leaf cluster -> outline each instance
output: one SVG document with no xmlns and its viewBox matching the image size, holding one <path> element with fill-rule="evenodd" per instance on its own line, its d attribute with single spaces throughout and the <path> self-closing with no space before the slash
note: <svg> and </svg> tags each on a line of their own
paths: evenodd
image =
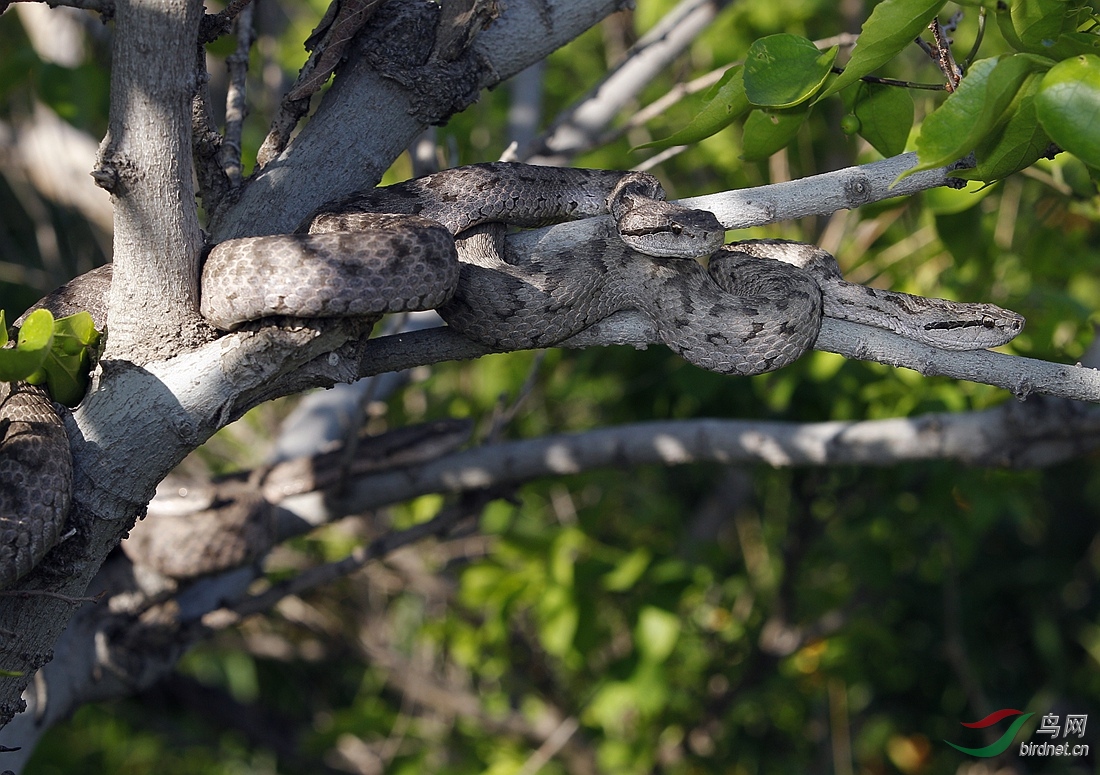
<svg viewBox="0 0 1100 775">
<path fill-rule="evenodd" d="M 86 390 L 92 355 L 99 344 L 100 334 L 95 328 L 90 313 L 82 312 L 56 320 L 48 310 L 38 309 L 27 315 L 14 341 L 10 343 L 3 310 L 0 310 L 0 382 L 24 381 L 37 385 L 45 385 L 55 401 L 74 407 L 82 398 Z"/>
<path fill-rule="evenodd" d="M 1060 148 L 1072 152 L 1092 169 L 1100 168 L 1100 144 L 1093 126 L 1100 107 L 1100 31 L 1089 4 L 1083 0 L 1016 0 L 1010 3 L 973 3 L 983 29 L 987 14 L 992 14 L 1008 52 L 970 62 L 956 86 L 954 73 L 944 73 L 948 98 L 925 117 L 914 140 L 920 163 L 913 171 L 948 165 L 974 153 L 975 165 L 959 177 L 987 181 L 1000 180 Z M 820 52 L 810 39 L 787 33 L 766 36 L 753 43 L 743 64 L 733 66 L 705 96 L 703 106 L 685 127 L 661 140 L 641 146 L 659 148 L 696 143 L 744 117 L 742 158 L 749 161 L 760 160 L 787 146 L 806 122 L 813 107 L 829 96 L 840 95 L 849 114 L 841 126 L 847 134 L 858 133 L 886 157 L 904 152 L 914 128 L 915 112 L 911 93 L 919 84 L 881 79 L 873 74 L 901 55 L 946 6 L 943 0 L 887 0 L 878 4 L 862 27 L 857 44 L 843 69 L 834 67 L 838 46 Z"/>
</svg>

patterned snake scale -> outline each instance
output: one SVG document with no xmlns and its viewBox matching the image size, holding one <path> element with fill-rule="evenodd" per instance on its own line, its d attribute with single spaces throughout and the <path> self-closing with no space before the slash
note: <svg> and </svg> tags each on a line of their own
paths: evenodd
<svg viewBox="0 0 1100 775">
<path fill-rule="evenodd" d="M 551 346 L 621 309 L 636 309 L 650 318 L 664 343 L 694 365 L 722 373 L 749 375 L 777 369 L 794 361 L 816 342 L 822 315 L 874 325 L 945 350 L 981 349 L 1006 343 L 1022 329 L 1023 317 L 989 304 L 963 304 L 868 288 L 843 281 L 833 256 L 813 246 L 790 242 L 759 240 L 723 246 L 724 230 L 713 214 L 665 203 L 659 182 L 647 174 L 489 163 L 454 169 L 357 195 L 325 207 L 294 234 L 233 239 L 214 246 L 204 264 L 200 313 L 223 331 L 263 318 L 381 317 L 384 313 L 436 308 L 463 335 L 497 349 Z M 71 495 L 71 461 L 60 416 L 39 389 L 0 384 L 0 589 L 11 585 L 37 564 L 60 537 Z M 530 227 L 611 213 L 618 228 L 547 261 L 507 254 L 503 246 L 503 225 Z M 71 282 L 61 293 L 80 300 L 82 283 L 109 283 L 109 268 Z M 708 269 L 691 259 L 710 255 Z"/>
</svg>

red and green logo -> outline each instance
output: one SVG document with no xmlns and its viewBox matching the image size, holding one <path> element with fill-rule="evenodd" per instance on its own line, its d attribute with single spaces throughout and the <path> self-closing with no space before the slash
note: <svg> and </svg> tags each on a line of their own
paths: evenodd
<svg viewBox="0 0 1100 775">
<path fill-rule="evenodd" d="M 1019 716 L 1011 725 L 1007 731 L 996 742 L 981 748 L 968 748 L 960 746 L 945 740 L 951 746 L 959 751 L 969 755 L 980 757 L 992 757 L 1003 753 L 1012 743 L 1015 736 L 1033 713 L 1022 714 L 1022 711 L 1011 709 L 1001 709 L 976 722 L 961 722 L 964 727 L 979 729 L 987 728 L 1008 717 Z"/>
</svg>

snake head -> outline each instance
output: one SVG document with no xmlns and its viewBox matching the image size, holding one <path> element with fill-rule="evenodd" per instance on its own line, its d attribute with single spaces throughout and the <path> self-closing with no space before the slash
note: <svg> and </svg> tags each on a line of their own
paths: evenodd
<svg viewBox="0 0 1100 775">
<path fill-rule="evenodd" d="M 656 257 L 689 258 L 708 256 L 720 248 L 724 242 L 725 229 L 712 212 L 686 208 L 660 200 L 645 200 L 624 211 L 618 219 L 618 228 L 621 239 L 635 251 Z"/>
<path fill-rule="evenodd" d="M 1023 330 L 1025 318 L 1017 313 L 991 304 L 976 303 L 965 305 L 970 309 L 969 313 L 925 322 L 923 326 L 923 341 L 941 349 L 961 351 L 983 349 L 1002 345 L 1012 340 Z"/>
</svg>

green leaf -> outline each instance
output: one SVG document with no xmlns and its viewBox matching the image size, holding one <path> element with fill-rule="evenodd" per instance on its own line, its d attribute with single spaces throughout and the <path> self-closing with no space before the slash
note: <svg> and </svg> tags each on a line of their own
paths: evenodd
<svg viewBox="0 0 1100 775">
<path fill-rule="evenodd" d="M 6 321 L 6 314 L 4 310 L 0 308 L 0 348 L 7 344 L 9 340 Z"/>
<path fill-rule="evenodd" d="M 76 354 L 64 354 L 52 349 L 42 366 L 44 380 L 51 395 L 54 400 L 67 406 L 74 406 L 79 403 L 87 389 L 87 379 L 90 360 L 86 350 L 82 349 Z M 39 382 L 33 376 L 32 381 Z"/>
<path fill-rule="evenodd" d="M 1050 144 L 1050 138 L 1039 123 L 1035 108 L 1035 98 L 1041 79 L 1038 74 L 1032 74 L 1020 91 L 1018 97 L 1008 112 L 1009 117 L 1005 124 L 989 135 L 975 150 L 977 163 L 974 168 L 958 171 L 958 178 L 988 181 L 999 180 L 1032 164 L 1045 153 Z"/>
<path fill-rule="evenodd" d="M 75 406 L 83 397 L 86 392 L 91 359 L 90 351 L 98 345 L 100 336 L 89 313 L 81 312 L 56 320 L 54 328 L 54 343 L 43 365 L 46 384 L 54 400 L 69 406 Z"/>
<path fill-rule="evenodd" d="M 540 642 L 547 652 L 558 657 L 566 655 L 572 646 L 580 620 L 579 609 L 569 590 L 556 585 L 548 587 L 538 601 L 537 607 L 539 619 Z"/>
<path fill-rule="evenodd" d="M 668 137 L 638 146 L 639 149 L 648 148 L 662 149 L 679 145 L 691 145 L 713 135 L 750 110 L 751 106 L 746 96 L 743 78 L 743 66 L 736 66 L 727 71 L 721 80 L 707 92 L 704 98 L 704 107 L 686 126 Z"/>
<path fill-rule="evenodd" d="M 828 77 L 839 48 L 835 46 L 824 52 L 819 51 L 812 41 L 800 36 L 789 34 L 776 34 L 756 40 L 750 47 L 744 67 L 744 85 L 749 102 L 760 107 L 789 108 L 804 102 L 817 93 Z"/>
<path fill-rule="evenodd" d="M 662 662 L 670 656 L 680 635 L 681 622 L 678 616 L 663 609 L 652 606 L 646 606 L 641 610 L 635 630 L 635 639 L 639 653 L 648 661 L 656 663 Z"/>
<path fill-rule="evenodd" d="M 55 320 L 50 312 L 43 309 L 29 314 L 20 329 L 15 348 L 0 349 L 0 381 L 24 380 L 34 384 L 45 384 L 54 400 L 72 406 L 79 402 L 86 391 L 91 349 L 98 345 L 100 334 L 95 329 L 91 316 L 85 312 Z M 0 313 L 0 329 L 5 320 Z"/>
<path fill-rule="evenodd" d="M 1057 60 L 1066 59 L 1076 55 L 1100 53 L 1100 35 L 1082 32 L 1071 32 L 1060 35 L 1056 40 L 1053 45 L 1048 47 L 1044 46 L 1043 54 Z"/>
<path fill-rule="evenodd" d="M 609 591 L 621 592 L 631 589 L 649 566 L 652 559 L 651 553 L 643 547 L 639 547 L 618 562 L 615 568 L 604 576 L 602 582 L 605 589 Z"/>
<path fill-rule="evenodd" d="M 1013 0 L 1009 10 L 1009 19 L 1020 41 L 1026 46 L 1041 46 L 1044 41 L 1053 42 L 1063 30 L 1067 3 L 1063 0 Z"/>
<path fill-rule="evenodd" d="M 1096 169 L 1091 169 L 1077 158 L 1071 155 L 1067 155 L 1060 160 L 1061 174 L 1063 180 L 1070 188 L 1075 196 L 1082 199 L 1092 199 L 1097 193 Z"/>
<path fill-rule="evenodd" d="M 1053 141 L 1091 166 L 1100 167 L 1100 133 L 1097 128 L 1100 117 L 1100 57 L 1089 54 L 1062 61 L 1050 69 L 1042 80 L 1035 102 L 1036 113 L 1039 121 Z"/>
<path fill-rule="evenodd" d="M 996 190 L 994 186 L 982 186 L 975 188 L 968 184 L 968 188 L 958 189 L 942 186 L 925 190 L 921 194 L 924 204 L 929 211 L 937 215 L 952 215 L 971 209 Z"/>
<path fill-rule="evenodd" d="M 874 7 L 871 15 L 862 27 L 858 42 L 844 71 L 823 93 L 818 99 L 831 95 L 869 74 L 894 57 L 917 37 L 944 5 L 944 0 L 885 0 Z"/>
<path fill-rule="evenodd" d="M 63 349 L 69 353 L 73 353 L 82 348 L 98 346 L 101 334 L 96 329 L 91 314 L 85 311 L 55 320 L 55 336 L 64 340 Z"/>
<path fill-rule="evenodd" d="M 742 158 L 748 161 L 756 161 L 766 159 L 789 144 L 808 117 L 809 108 L 800 108 L 795 110 L 779 111 L 753 110 L 744 124 L 742 147 Z"/>
<path fill-rule="evenodd" d="M 907 174 L 952 163 L 975 149 L 1000 123 L 1019 90 L 1029 75 L 1047 64 L 1047 60 L 1030 55 L 1020 54 L 980 60 L 974 63 L 956 91 L 936 110 L 925 118 L 916 145 L 919 161 Z"/>
<path fill-rule="evenodd" d="M 1017 0 L 1010 7 L 1004 7 L 1002 3 L 994 6 L 998 26 L 1005 40 L 1018 51 L 1035 53 L 1059 60 L 1082 54 L 1095 53 L 1100 49 L 1100 37 L 1090 32 L 1077 32 L 1077 14 L 1083 14 L 1087 22 L 1088 9 L 1075 2 L 1078 7 L 1066 12 L 1069 4 L 1063 0 Z"/>
<path fill-rule="evenodd" d="M 40 370 L 48 355 L 53 342 L 54 322 L 52 314 L 48 310 L 40 309 L 28 315 L 19 331 L 15 347 L 0 350 L 0 381 L 30 380 Z"/>
<path fill-rule="evenodd" d="M 859 134 L 885 157 L 898 155 L 904 151 L 914 119 L 914 104 L 910 93 L 905 89 L 877 84 L 859 84 L 853 113 L 859 121 Z"/>
</svg>

